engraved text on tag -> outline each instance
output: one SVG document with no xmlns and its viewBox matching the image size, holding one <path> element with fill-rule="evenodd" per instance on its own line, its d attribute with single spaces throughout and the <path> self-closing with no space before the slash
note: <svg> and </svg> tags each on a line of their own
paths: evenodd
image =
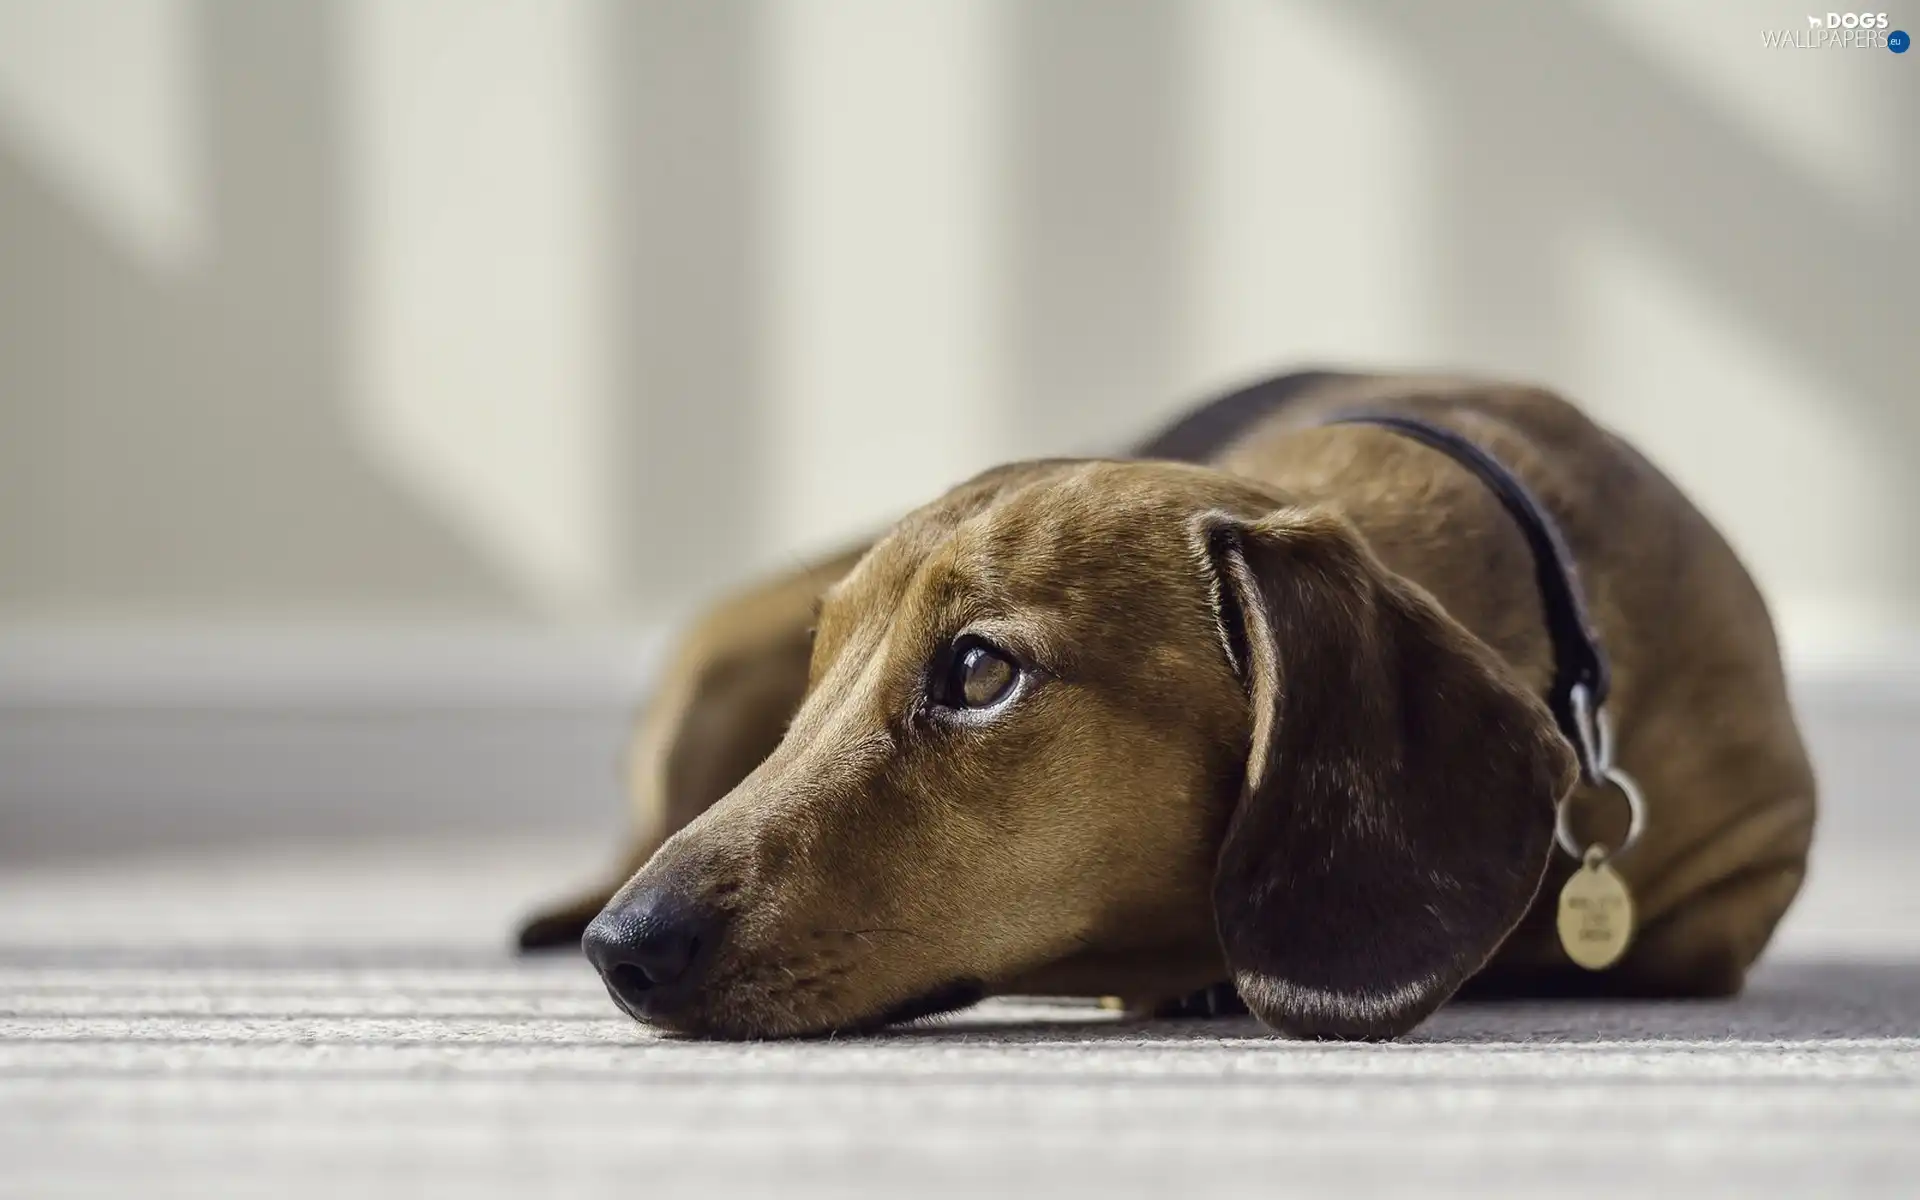
<svg viewBox="0 0 1920 1200">
<path fill-rule="evenodd" d="M 1615 963 L 1626 950 L 1632 935 L 1633 917 L 1632 902 L 1623 879 L 1603 858 L 1590 852 L 1582 866 L 1573 873 L 1559 894 L 1558 935 L 1569 957 L 1581 967 L 1599 971 Z"/>
</svg>

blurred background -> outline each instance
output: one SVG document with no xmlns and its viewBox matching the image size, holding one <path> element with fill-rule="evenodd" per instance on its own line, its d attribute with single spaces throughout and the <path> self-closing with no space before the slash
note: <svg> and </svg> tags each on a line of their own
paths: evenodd
<svg viewBox="0 0 1920 1200">
<path fill-rule="evenodd" d="M 1049 453 L 1111 451 L 1221 388 L 1298 365 L 1465 369 L 1550 383 L 1638 442 L 1727 532 L 1771 597 L 1824 774 L 1830 829 L 1895 855 L 1919 843 L 1896 756 L 1920 725 L 1920 398 L 1917 393 L 1920 54 L 1765 46 L 1768 31 L 1805 31 L 1805 6 L 1765 0 L 1412 3 L 1392 0 L 709 0 L 632 4 L 609 0 L 0 0 L 0 858 L 17 866 L 180 847 L 383 836 L 587 837 L 617 828 L 620 736 L 665 633 L 720 590 L 870 530 L 990 462 Z"/>
</svg>

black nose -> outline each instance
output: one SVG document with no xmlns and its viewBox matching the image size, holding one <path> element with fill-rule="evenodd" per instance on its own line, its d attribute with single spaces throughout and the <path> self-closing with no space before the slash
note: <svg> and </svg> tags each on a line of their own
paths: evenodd
<svg viewBox="0 0 1920 1200">
<path fill-rule="evenodd" d="M 710 961 L 720 921 L 700 906 L 664 888 L 649 888 L 618 899 L 594 919 L 583 936 L 582 947 L 617 1002 L 634 1017 L 658 1016 L 683 1006 L 698 990 L 702 973 Z"/>
</svg>

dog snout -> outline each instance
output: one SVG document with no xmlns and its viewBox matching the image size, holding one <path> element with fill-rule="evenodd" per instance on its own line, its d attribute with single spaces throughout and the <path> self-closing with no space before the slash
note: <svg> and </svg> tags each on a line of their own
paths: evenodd
<svg viewBox="0 0 1920 1200">
<path fill-rule="evenodd" d="M 665 1016 L 687 1005 L 699 993 L 703 975 L 713 960 L 723 921 L 716 911 L 670 888 L 650 886 L 613 902 L 595 918 L 584 933 L 583 949 L 619 1005 L 638 1019 Z"/>
</svg>

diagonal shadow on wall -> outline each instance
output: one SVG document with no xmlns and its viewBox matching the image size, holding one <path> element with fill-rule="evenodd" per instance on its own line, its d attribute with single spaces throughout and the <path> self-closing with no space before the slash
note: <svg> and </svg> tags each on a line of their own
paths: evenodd
<svg viewBox="0 0 1920 1200">
<path fill-rule="evenodd" d="M 1556 232 L 1605 216 L 1646 240 L 1729 313 L 1834 386 L 1833 404 L 1847 407 L 1872 438 L 1892 446 L 1920 444 L 1920 408 L 1908 351 L 1920 334 L 1920 238 L 1911 226 L 1879 229 L 1742 129 L 1722 118 L 1615 30 L 1573 5 L 1481 0 L 1469 21 L 1445 7 L 1409 0 L 1354 0 L 1347 10 L 1362 15 L 1419 75 L 1440 135 L 1436 234 L 1443 253 L 1439 292 L 1456 341 L 1482 345 L 1532 336 L 1564 344 L 1574 338 L 1552 246 Z M 1889 547 L 1906 603 L 1920 602 L 1920 524 L 1891 522 L 1904 544 Z M 1877 97 L 1909 130 L 1920 115 L 1920 88 L 1883 75 Z M 1909 155 L 1892 146 L 1901 212 L 1920 207 L 1920 172 Z M 1920 512 L 1920 478 L 1908 471 L 1897 482 L 1900 512 Z M 1792 487 L 1791 464 L 1782 464 L 1782 487 Z M 1861 61 L 1863 71 L 1887 64 Z"/>
<path fill-rule="evenodd" d="M 205 260 L 178 277 L 157 276 L 122 254 L 18 158 L 0 149 L 0 585 L 0 604 L 29 613 L 110 603 L 107 615 L 206 615 L 210 604 L 290 614 L 417 609 L 514 612 L 520 605 L 471 548 L 370 466 L 355 443 L 344 401 L 342 169 L 336 98 L 339 9 L 318 0 L 277 4 L 208 0 L 192 14 L 199 41 L 213 238 Z"/>
<path fill-rule="evenodd" d="M 675 612 L 740 579 L 767 555 L 756 543 L 766 506 L 761 364 L 760 247 L 761 145 L 759 25 L 763 6 L 755 0 L 708 0 L 699 4 L 617 4 L 607 8 L 603 68 L 609 87 L 610 235 L 614 247 L 612 369 L 618 469 L 615 523 L 620 589 L 655 611 Z"/>
<path fill-rule="evenodd" d="M 1186 181 L 1181 176 L 1187 130 L 1189 5 L 1170 0 L 1115 5 L 1078 0 L 1033 0 L 1008 7 L 1005 121 L 1008 231 L 1001 328 L 1009 353 L 1008 442 L 1019 454 L 1064 453 L 1110 454 L 1164 420 L 1172 406 L 1196 399 L 1182 394 L 1178 373 L 1187 289 L 1184 270 Z"/>
</svg>

